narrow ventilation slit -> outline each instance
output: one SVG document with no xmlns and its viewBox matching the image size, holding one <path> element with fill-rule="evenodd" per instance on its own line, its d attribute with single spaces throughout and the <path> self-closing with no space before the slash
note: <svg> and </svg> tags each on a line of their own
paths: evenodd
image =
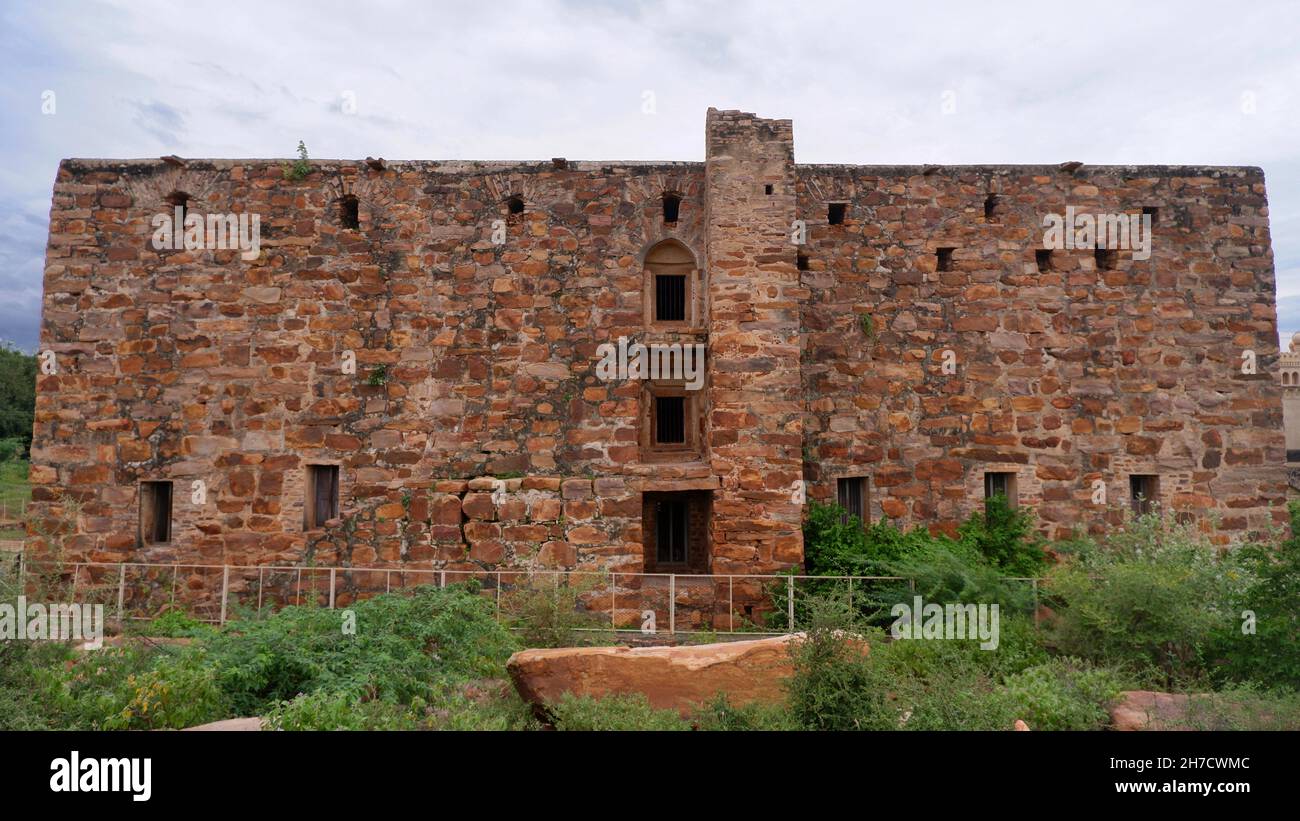
<svg viewBox="0 0 1300 821">
<path fill-rule="evenodd" d="M 359 200 L 354 196 L 349 195 L 342 198 L 340 202 L 340 221 L 343 228 L 349 230 L 355 230 L 359 229 Z"/>
<path fill-rule="evenodd" d="M 667 193 L 663 195 L 662 203 L 663 205 L 663 219 L 666 224 L 672 224 L 678 222 L 681 197 L 677 194 Z"/>
</svg>

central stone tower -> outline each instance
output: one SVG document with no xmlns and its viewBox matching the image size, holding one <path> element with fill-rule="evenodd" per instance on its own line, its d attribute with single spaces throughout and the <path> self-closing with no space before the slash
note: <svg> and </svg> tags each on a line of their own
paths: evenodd
<svg viewBox="0 0 1300 821">
<path fill-rule="evenodd" d="M 800 301 L 803 297 L 791 231 L 797 215 L 792 121 L 760 119 L 749 113 L 711 109 L 707 113 L 705 242 L 706 246 L 710 378 L 707 407 L 707 453 L 720 484 L 715 493 L 710 529 L 714 573 L 762 573 L 802 562 L 802 400 L 800 370 Z"/>
</svg>

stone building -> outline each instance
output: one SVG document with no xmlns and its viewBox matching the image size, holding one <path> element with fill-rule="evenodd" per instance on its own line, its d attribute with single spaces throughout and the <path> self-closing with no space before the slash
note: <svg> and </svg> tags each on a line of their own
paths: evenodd
<svg viewBox="0 0 1300 821">
<path fill-rule="evenodd" d="M 1045 535 L 1104 530 L 1153 501 L 1199 523 L 1225 544 L 1284 520 L 1285 462 L 1273 274 L 1264 179 L 1260 168 L 1157 166 L 868 166 L 795 164 L 792 122 L 710 109 L 704 162 L 312 161 L 302 174 L 275 160 L 64 160 L 55 182 L 47 257 L 32 475 L 38 521 L 65 521 L 64 558 L 111 562 L 448 568 L 600 568 L 681 573 L 770 573 L 802 562 L 801 520 L 807 501 L 838 501 L 862 516 L 950 530 L 995 491 L 1033 509 Z M 1045 218 L 1067 212 L 1149 218 L 1149 253 L 1131 248 L 1045 247 Z M 619 344 L 704 346 L 703 384 L 598 374 L 601 358 Z M 160 217 L 225 217 L 257 215 L 261 245 L 255 255 L 202 235 L 204 248 L 158 240 Z M 32 549 L 50 547 L 34 528 Z"/>
</svg>

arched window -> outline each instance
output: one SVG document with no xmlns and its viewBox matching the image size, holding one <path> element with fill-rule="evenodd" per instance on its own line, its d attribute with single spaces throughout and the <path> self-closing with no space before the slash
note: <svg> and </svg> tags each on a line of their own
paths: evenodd
<svg viewBox="0 0 1300 821">
<path fill-rule="evenodd" d="M 696 268 L 694 256 L 684 245 L 674 240 L 665 240 L 652 247 L 645 257 L 647 316 L 647 323 L 655 325 L 688 326 L 696 323 Z"/>
<path fill-rule="evenodd" d="M 507 210 L 510 215 L 521 215 L 524 211 L 524 200 L 518 195 L 511 195 L 507 201 Z"/>
<path fill-rule="evenodd" d="M 174 209 L 180 208 L 179 220 L 182 224 L 187 214 L 188 208 L 188 203 L 191 198 L 189 194 L 181 191 L 174 191 L 165 198 L 166 203 Z"/>
<path fill-rule="evenodd" d="M 679 194 L 669 192 L 664 194 L 662 199 L 663 207 L 663 219 L 665 224 L 675 224 L 678 220 L 681 198 Z"/>
</svg>

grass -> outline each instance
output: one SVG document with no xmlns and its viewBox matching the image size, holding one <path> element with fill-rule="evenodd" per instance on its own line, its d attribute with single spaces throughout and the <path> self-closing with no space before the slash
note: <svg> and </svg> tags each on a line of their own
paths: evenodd
<svg viewBox="0 0 1300 821">
<path fill-rule="evenodd" d="M 11 460 L 0 463 L 0 540 L 23 538 L 24 532 L 21 527 L 8 527 L 4 523 L 19 519 L 26 504 L 31 499 L 31 490 L 28 480 L 28 462 L 24 460 Z"/>
</svg>

